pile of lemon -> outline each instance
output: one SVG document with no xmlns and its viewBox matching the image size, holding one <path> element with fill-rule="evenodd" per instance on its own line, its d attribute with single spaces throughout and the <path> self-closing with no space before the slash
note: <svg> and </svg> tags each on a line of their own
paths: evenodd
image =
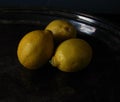
<svg viewBox="0 0 120 102">
<path fill-rule="evenodd" d="M 82 39 L 76 37 L 77 33 L 77 31 L 75 27 L 69 21 L 65 20 L 53 20 L 48 24 L 44 30 L 38 30 L 32 31 L 26 34 L 23 37 L 20 41 L 18 45 L 17 53 L 18 59 L 20 62 L 25 68 L 33 70 L 34 69 L 42 68 L 46 63 L 50 62 L 52 66 L 57 68 L 62 71 L 67 72 L 75 72 L 81 70 L 87 66 L 91 62 L 92 56 L 92 48 L 88 43 L 88 42 Z"/>
</svg>

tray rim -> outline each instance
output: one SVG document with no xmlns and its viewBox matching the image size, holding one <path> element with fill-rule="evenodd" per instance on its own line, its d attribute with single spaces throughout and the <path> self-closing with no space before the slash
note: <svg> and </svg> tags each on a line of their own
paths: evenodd
<svg viewBox="0 0 120 102">
<path fill-rule="evenodd" d="M 116 43 L 115 41 L 116 37 L 118 41 L 120 38 L 120 28 L 117 26 L 106 20 L 102 18 L 97 17 L 90 14 L 84 13 L 82 12 L 72 11 L 60 9 L 56 9 L 44 8 L 35 9 L 34 7 L 34 9 L 24 8 L 0 8 L 0 15 L 2 15 L 11 14 L 16 15 L 20 13 L 21 14 L 38 14 L 42 15 L 57 16 L 59 17 L 60 16 L 64 17 L 68 19 L 74 20 L 79 22 L 83 22 L 81 21 L 85 22 L 90 25 L 106 30 L 112 32 L 110 36 L 111 36 L 110 39 L 112 39 L 112 36 L 114 38 L 113 43 L 115 42 Z M 9 23 L 14 23 L 12 22 L 13 20 L 14 19 L 10 19 L 8 20 L 6 16 L 5 18 L 5 22 L 2 21 L 3 19 L 2 20 L 0 16 L 0 23 L 7 23 L 6 21 L 9 21 Z M 117 53 L 120 49 L 120 46 L 119 48 L 116 48 L 116 46 L 112 46 L 115 52 L 117 51 Z M 117 42 L 117 47 L 119 47 L 118 46 L 120 43 L 120 42 Z"/>
</svg>

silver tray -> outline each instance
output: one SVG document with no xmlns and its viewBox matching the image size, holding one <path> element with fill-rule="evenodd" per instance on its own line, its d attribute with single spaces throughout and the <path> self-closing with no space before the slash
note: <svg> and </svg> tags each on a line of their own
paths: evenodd
<svg viewBox="0 0 120 102">
<path fill-rule="evenodd" d="M 79 102 L 84 101 L 95 102 L 93 101 L 99 102 L 103 100 L 109 101 L 115 98 L 118 99 L 117 94 L 113 95 L 117 92 L 116 87 L 120 84 L 117 84 L 115 80 L 117 80 L 119 74 L 119 70 L 120 64 L 119 65 L 120 55 L 120 31 L 118 27 L 106 21 L 87 14 L 76 12 L 60 10 L 41 9 L 37 10 L 33 9 L 0 9 L 0 67 L 0 101 L 19 102 L 27 101 L 32 102 L 74 102 L 72 101 Z M 19 62 L 16 54 L 17 46 L 19 41 L 27 32 L 38 29 L 44 29 L 47 24 L 54 19 L 64 19 L 70 21 L 77 29 L 77 37 L 85 40 L 89 42 L 92 46 L 94 55 L 93 54 L 93 59 L 89 66 L 84 70 L 79 72 L 73 73 L 65 73 L 60 71 L 53 67 L 48 63 L 42 68 L 38 70 L 32 71 L 25 69 Z"/>
</svg>

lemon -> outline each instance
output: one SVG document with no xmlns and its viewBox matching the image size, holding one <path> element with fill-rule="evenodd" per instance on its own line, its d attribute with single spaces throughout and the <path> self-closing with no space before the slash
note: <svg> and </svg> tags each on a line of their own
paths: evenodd
<svg viewBox="0 0 120 102">
<path fill-rule="evenodd" d="M 76 29 L 69 21 L 65 20 L 57 19 L 58 20 L 54 20 L 49 23 L 46 27 L 45 29 L 48 30 L 52 31 L 55 41 L 55 42 L 59 44 L 61 42 L 70 38 L 75 38 L 76 36 L 76 31 L 77 33 Z"/>
<path fill-rule="evenodd" d="M 46 30 L 45 31 L 41 30 L 34 30 L 36 31 L 32 31 L 26 34 L 20 41 L 18 45 L 17 53 L 18 59 L 22 65 L 26 68 L 31 69 L 36 69 L 42 67 L 51 57 L 53 53 L 54 46 L 53 41 L 53 37 L 51 32 Z"/>
<path fill-rule="evenodd" d="M 77 38 L 71 38 L 73 39 L 69 39 L 61 43 L 57 48 L 54 55 L 51 60 L 51 64 L 55 67 L 56 67 L 60 70 L 66 72 L 75 72 L 81 70 L 87 66 L 90 62 L 92 58 L 92 48 L 85 40 Z"/>
</svg>

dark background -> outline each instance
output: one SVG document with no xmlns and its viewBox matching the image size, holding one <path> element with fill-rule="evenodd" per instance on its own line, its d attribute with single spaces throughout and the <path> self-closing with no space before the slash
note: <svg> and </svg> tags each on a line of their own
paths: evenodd
<svg viewBox="0 0 120 102">
<path fill-rule="evenodd" d="M 43 7 L 56 8 L 63 9 L 76 10 L 82 12 L 80 11 L 85 12 L 99 13 L 116 14 L 120 14 L 120 0 L 0 0 L 0 7 L 15 8 L 39 8 Z"/>
</svg>

